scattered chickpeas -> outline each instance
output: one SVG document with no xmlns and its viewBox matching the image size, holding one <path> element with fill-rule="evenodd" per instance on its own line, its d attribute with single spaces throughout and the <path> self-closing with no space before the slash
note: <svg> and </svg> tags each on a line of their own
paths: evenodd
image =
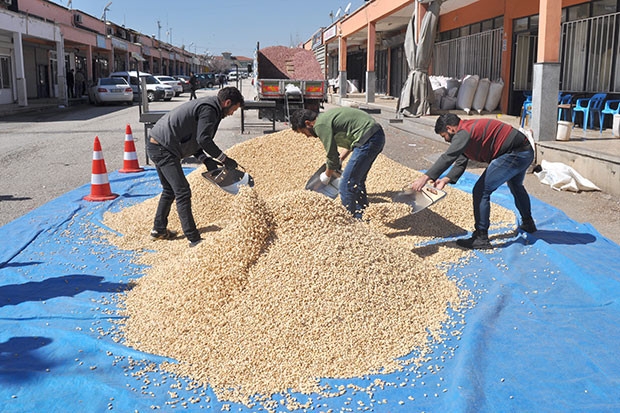
<svg viewBox="0 0 620 413">
<path fill-rule="evenodd" d="M 104 216 L 105 224 L 125 235 L 108 234 L 109 239 L 121 248 L 144 252 L 139 261 L 149 268 L 121 298 L 127 322 L 121 327 L 127 346 L 178 360 L 177 364 L 165 363 L 161 368 L 190 378 L 202 385 L 211 385 L 219 400 L 246 403 L 278 393 L 292 392 L 333 394 L 319 384 L 319 377 L 341 378 L 362 377 L 381 371 L 387 373 L 401 370 L 404 365 L 424 360 L 432 343 L 444 340 L 443 328 L 449 321 L 448 308 L 458 311 L 469 294 L 446 276 L 446 271 L 469 254 L 449 243 L 432 244 L 433 240 L 465 234 L 473 223 L 470 194 L 447 187 L 448 196 L 441 202 L 412 216 L 410 206 L 391 202 L 391 197 L 420 174 L 380 155 L 370 172 L 367 183 L 370 201 L 363 221 L 354 220 L 339 201 L 303 189 L 307 180 L 325 160 L 325 153 L 319 141 L 288 130 L 248 140 L 226 151 L 254 177 L 255 187 L 242 189 L 237 196 L 229 195 L 201 178 L 202 167 L 187 176 L 192 189 L 192 208 L 204 242 L 190 249 L 184 236 L 172 241 L 150 241 L 149 237 L 158 197 Z M 514 213 L 494 205 L 491 218 L 497 227 L 514 226 Z M 182 233 L 175 210 L 170 215 L 169 227 Z M 416 349 L 420 357 L 399 360 Z"/>
</svg>

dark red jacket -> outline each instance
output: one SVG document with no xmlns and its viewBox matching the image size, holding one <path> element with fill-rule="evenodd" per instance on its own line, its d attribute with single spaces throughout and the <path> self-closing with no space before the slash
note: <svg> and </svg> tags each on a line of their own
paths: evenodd
<svg viewBox="0 0 620 413">
<path fill-rule="evenodd" d="M 438 179 L 444 171 L 454 164 L 448 175 L 452 183 L 457 181 L 466 169 L 468 159 L 488 163 L 494 159 L 518 147 L 522 146 L 527 142 L 527 138 L 515 128 L 503 122 L 493 119 L 476 119 L 472 120 L 461 120 L 456 133 L 452 138 L 448 149 L 425 174 L 433 180 Z"/>
</svg>

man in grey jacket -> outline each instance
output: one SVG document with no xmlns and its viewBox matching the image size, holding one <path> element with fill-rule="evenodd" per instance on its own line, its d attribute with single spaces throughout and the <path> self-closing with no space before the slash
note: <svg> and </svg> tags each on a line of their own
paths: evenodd
<svg viewBox="0 0 620 413">
<path fill-rule="evenodd" d="M 231 115 L 244 104 L 244 98 L 236 87 L 227 87 L 220 90 L 217 95 L 191 100 L 170 111 L 159 120 L 152 129 L 147 147 L 147 153 L 154 163 L 163 189 L 157 209 L 151 234 L 151 240 L 176 238 L 176 232 L 167 229 L 168 217 L 172 204 L 176 199 L 177 209 L 183 231 L 189 242 L 191 248 L 202 241 L 191 210 L 191 190 L 182 168 L 181 162 L 183 158 L 194 156 L 206 165 L 208 170 L 213 170 L 221 164 L 227 169 L 234 169 L 238 166 L 236 161 L 226 156 L 222 150 L 215 144 L 214 138 L 222 118 Z"/>
</svg>

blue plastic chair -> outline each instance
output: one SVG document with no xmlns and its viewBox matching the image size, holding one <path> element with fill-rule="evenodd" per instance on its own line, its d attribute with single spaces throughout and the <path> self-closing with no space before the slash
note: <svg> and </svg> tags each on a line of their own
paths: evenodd
<svg viewBox="0 0 620 413">
<path fill-rule="evenodd" d="M 521 123 L 521 127 L 523 128 L 525 123 L 525 119 L 529 116 L 531 119 L 532 111 L 532 96 L 531 92 L 524 92 L 525 99 L 522 106 Z"/>
<path fill-rule="evenodd" d="M 558 101 L 558 105 L 569 105 L 571 104 L 573 96 L 572 94 L 566 94 L 564 95 L 560 93 Z M 569 120 L 566 118 L 569 118 L 571 114 L 571 110 L 570 105 L 568 108 L 564 108 L 562 107 L 558 108 L 558 121 L 562 119 L 564 113 L 564 119 Z M 562 112 L 567 109 L 567 113 Z"/>
<path fill-rule="evenodd" d="M 606 98 L 607 94 L 603 93 L 593 95 L 591 98 L 580 98 L 576 100 L 572 115 L 573 129 L 577 112 L 583 112 L 583 124 L 584 131 L 585 133 L 588 125 L 588 118 L 589 120 L 589 126 L 591 130 L 593 127 L 593 119 L 595 114 L 598 113 L 600 118 L 600 115 L 603 103 Z M 591 117 L 590 112 L 593 112 Z"/>
<path fill-rule="evenodd" d="M 605 102 L 605 106 L 603 110 L 600 112 L 600 133 L 602 133 L 605 115 L 611 115 L 613 121 L 613 116 L 615 115 L 619 115 L 620 113 L 620 100 L 609 100 Z M 613 109 L 612 105 L 615 105 L 615 109 Z"/>
</svg>

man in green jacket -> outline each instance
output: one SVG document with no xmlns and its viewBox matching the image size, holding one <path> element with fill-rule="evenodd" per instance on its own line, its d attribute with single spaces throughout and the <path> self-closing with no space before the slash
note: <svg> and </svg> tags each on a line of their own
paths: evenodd
<svg viewBox="0 0 620 413">
<path fill-rule="evenodd" d="M 292 113 L 290 121 L 292 129 L 309 137 L 319 137 L 327 153 L 326 170 L 321 176 L 321 181 L 325 184 L 329 184 L 335 171 L 340 170 L 342 162 L 351 154 L 350 158 L 342 174 L 339 186 L 341 202 L 355 218 L 361 219 L 364 209 L 368 206 L 368 201 L 365 183 L 369 171 L 378 154 L 382 151 L 385 143 L 385 137 L 383 129 L 372 117 L 362 110 L 348 107 L 339 107 L 320 114 L 308 109 L 302 109 Z M 338 147 L 346 149 L 340 153 Z"/>
</svg>

